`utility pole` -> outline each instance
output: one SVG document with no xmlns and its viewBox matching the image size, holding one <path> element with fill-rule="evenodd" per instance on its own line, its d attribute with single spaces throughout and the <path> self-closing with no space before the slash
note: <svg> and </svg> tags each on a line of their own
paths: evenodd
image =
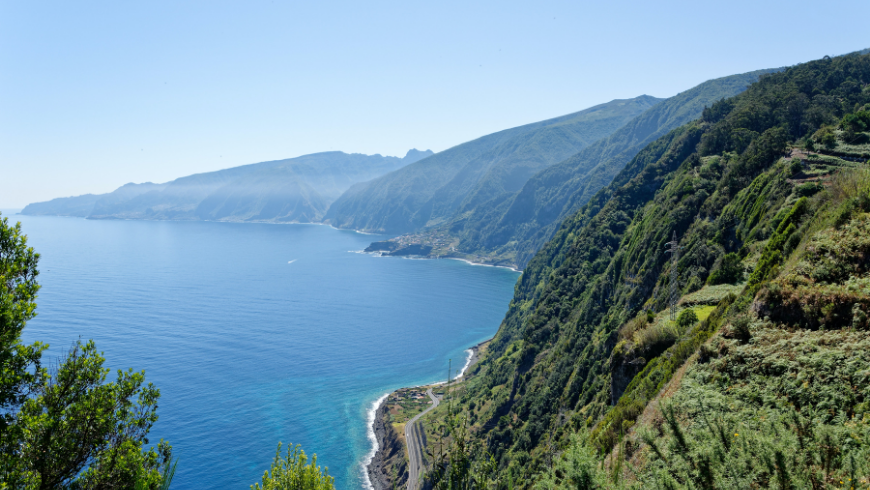
<svg viewBox="0 0 870 490">
<path fill-rule="evenodd" d="M 448 400 L 448 418 L 451 410 L 451 402 L 450 404 L 451 399 L 449 398 L 450 392 L 451 375 L 452 365 L 452 359 L 448 359 L 448 364 L 447 388 L 445 392 L 445 396 Z"/>
<path fill-rule="evenodd" d="M 670 318 L 672 321 L 676 321 L 677 303 L 679 299 L 678 274 L 677 265 L 678 267 L 679 253 L 680 247 L 677 238 L 676 231 L 674 231 L 672 241 L 666 243 L 666 246 L 669 247 L 666 253 L 670 253 L 672 259 L 670 285 Z"/>
</svg>

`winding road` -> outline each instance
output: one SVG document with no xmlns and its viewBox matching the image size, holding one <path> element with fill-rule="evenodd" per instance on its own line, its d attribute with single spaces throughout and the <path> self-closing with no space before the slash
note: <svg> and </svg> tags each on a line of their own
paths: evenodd
<svg viewBox="0 0 870 490">
<path fill-rule="evenodd" d="M 408 490 L 417 490 L 419 483 L 419 478 L 423 465 L 423 436 L 419 427 L 416 423 L 419 418 L 439 405 L 440 399 L 434 395 L 431 388 L 426 392 L 432 401 L 432 405 L 406 423 L 404 432 L 409 458 L 409 467 Z"/>
</svg>

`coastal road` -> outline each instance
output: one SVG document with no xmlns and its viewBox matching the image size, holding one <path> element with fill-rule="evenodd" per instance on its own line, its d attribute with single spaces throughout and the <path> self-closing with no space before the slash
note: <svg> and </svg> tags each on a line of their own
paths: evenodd
<svg viewBox="0 0 870 490">
<path fill-rule="evenodd" d="M 416 422 L 425 414 L 438 406 L 440 402 L 439 398 L 434 395 L 431 388 L 426 392 L 432 401 L 432 405 L 406 423 L 404 432 L 409 458 L 409 476 L 407 490 L 417 490 L 419 483 L 419 478 L 423 465 L 423 436 L 419 426 Z"/>
</svg>

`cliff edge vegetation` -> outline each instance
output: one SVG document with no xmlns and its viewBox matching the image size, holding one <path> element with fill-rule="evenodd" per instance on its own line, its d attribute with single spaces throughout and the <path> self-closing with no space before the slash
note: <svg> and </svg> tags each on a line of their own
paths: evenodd
<svg viewBox="0 0 870 490">
<path fill-rule="evenodd" d="M 458 403 L 435 411 L 453 437 L 451 448 L 430 473 L 429 484 L 437 488 L 762 488 L 867 488 L 870 442 L 870 355 L 867 350 L 870 306 L 868 221 L 870 217 L 870 169 L 862 150 L 864 114 L 870 106 L 870 56 L 857 54 L 818 60 L 764 76 L 743 93 L 707 107 L 700 119 L 671 131 L 643 149 L 610 183 L 560 226 L 553 239 L 530 262 L 519 281 L 509 312 Z"/>
</svg>

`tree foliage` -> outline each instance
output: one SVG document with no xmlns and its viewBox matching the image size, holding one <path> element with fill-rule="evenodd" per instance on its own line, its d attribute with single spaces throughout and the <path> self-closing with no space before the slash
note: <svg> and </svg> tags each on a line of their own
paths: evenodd
<svg viewBox="0 0 870 490">
<path fill-rule="evenodd" d="M 27 321 L 35 317 L 38 255 L 27 244 L 19 223 L 11 227 L 5 217 L 0 222 L 0 297 L 0 361 L 2 365 L 2 423 L 0 430 L 0 472 L 4 488 L 46 489 L 52 488 L 101 489 L 123 488 L 152 489 L 167 488 L 175 471 L 171 461 L 171 447 L 161 440 L 156 447 L 145 448 L 149 443 L 147 435 L 157 418 L 156 412 L 159 390 L 144 382 L 144 372 L 118 371 L 115 381 L 107 381 L 108 369 L 104 367 L 104 359 L 92 342 L 77 342 L 51 370 L 42 365 L 41 355 L 48 345 L 42 344 L 22 345 L 19 338 Z"/>
<path fill-rule="evenodd" d="M 722 259 L 720 266 L 712 272 L 708 278 L 707 283 L 711 285 L 723 284 L 728 283 L 732 284 L 742 281 L 744 273 L 744 267 L 739 255 L 733 252 L 725 255 Z"/>
<path fill-rule="evenodd" d="M 792 160 L 785 158 L 789 148 L 827 126 L 835 129 L 845 115 L 870 102 L 870 55 L 853 55 L 801 64 L 763 78 L 738 96 L 715 103 L 705 110 L 701 119 L 674 130 L 642 150 L 613 181 L 577 213 L 564 221 L 552 241 L 534 257 L 519 280 L 508 313 L 480 366 L 481 378 L 470 390 L 469 400 L 489 408 L 481 417 L 478 436 L 503 469 L 531 475 L 545 466 L 554 445 L 565 444 L 573 430 L 592 424 L 592 440 L 598 449 L 609 451 L 671 377 L 717 333 L 749 310 L 755 295 L 787 266 L 789 258 L 801 246 L 826 191 L 804 199 L 794 194 Z M 643 309 L 659 311 L 668 305 L 672 265 L 663 248 L 676 231 L 682 249 L 677 268 L 678 292 L 689 293 L 705 283 L 738 282 L 743 280 L 743 258 L 752 270 L 745 293 L 722 299 L 708 318 L 690 327 L 654 358 L 619 359 L 639 368 L 614 408 L 611 394 L 617 382 L 612 376 L 620 329 Z M 743 343 L 746 333 L 737 332 L 734 338 Z"/>
<path fill-rule="evenodd" d="M 279 442 L 274 460 L 269 470 L 264 473 L 261 484 L 257 483 L 251 486 L 251 490 L 334 490 L 334 478 L 328 475 L 328 468 L 317 467 L 317 458 L 314 454 L 310 463 L 308 463 L 308 457 L 299 445 L 293 446 L 288 444 L 286 456 L 281 455 L 282 444 Z"/>
</svg>

